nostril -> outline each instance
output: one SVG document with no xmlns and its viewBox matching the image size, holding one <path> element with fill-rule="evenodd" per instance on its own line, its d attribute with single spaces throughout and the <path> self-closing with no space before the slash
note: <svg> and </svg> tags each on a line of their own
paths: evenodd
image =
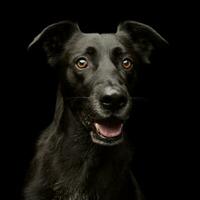
<svg viewBox="0 0 200 200">
<path fill-rule="evenodd" d="M 126 105 L 127 101 L 127 98 L 124 96 L 120 96 L 118 100 L 118 103 L 120 108 Z"/>
<path fill-rule="evenodd" d="M 119 93 L 114 93 L 116 94 L 108 95 L 104 95 L 101 99 L 101 103 L 104 108 L 109 109 L 119 109 L 123 107 L 127 104 L 127 100 L 126 96 L 123 95 Z"/>
<path fill-rule="evenodd" d="M 103 106 L 109 107 L 111 105 L 113 100 L 112 99 L 112 95 L 105 95 L 101 98 L 101 102 Z"/>
</svg>

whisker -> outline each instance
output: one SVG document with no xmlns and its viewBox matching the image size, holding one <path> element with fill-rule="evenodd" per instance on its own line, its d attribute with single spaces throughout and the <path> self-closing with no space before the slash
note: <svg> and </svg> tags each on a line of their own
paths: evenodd
<svg viewBox="0 0 200 200">
<path fill-rule="evenodd" d="M 65 99 L 88 99 L 92 97 L 90 97 L 65 97 Z"/>
<path fill-rule="evenodd" d="M 131 100 L 142 101 L 147 101 L 148 99 L 148 98 L 140 96 L 136 96 L 132 97 L 127 97 Z M 91 96 L 89 97 L 81 96 L 83 97 L 65 97 L 66 100 L 80 99 L 88 99 L 93 98 Z"/>
</svg>

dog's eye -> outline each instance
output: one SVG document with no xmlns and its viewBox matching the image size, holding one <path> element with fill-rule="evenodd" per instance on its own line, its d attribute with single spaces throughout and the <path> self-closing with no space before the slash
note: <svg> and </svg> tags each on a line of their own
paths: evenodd
<svg viewBox="0 0 200 200">
<path fill-rule="evenodd" d="M 76 62 L 75 65 L 75 66 L 80 69 L 83 69 L 87 67 L 88 66 L 88 62 L 86 58 L 84 57 L 79 58 Z"/>
<path fill-rule="evenodd" d="M 128 58 L 124 58 L 126 59 L 123 59 L 122 64 L 123 68 L 127 70 L 129 70 L 133 67 L 133 63 L 132 59 Z"/>
</svg>

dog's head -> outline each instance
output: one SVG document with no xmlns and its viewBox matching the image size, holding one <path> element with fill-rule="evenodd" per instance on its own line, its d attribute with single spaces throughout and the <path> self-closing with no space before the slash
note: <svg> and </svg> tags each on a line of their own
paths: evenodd
<svg viewBox="0 0 200 200">
<path fill-rule="evenodd" d="M 114 145 L 120 143 L 123 139 L 123 127 L 130 114 L 134 83 L 136 79 L 136 68 L 142 63 L 149 63 L 152 50 L 158 47 L 165 46 L 167 43 L 154 29 L 144 24 L 132 21 L 126 21 L 118 26 L 116 34 L 101 34 L 93 33 L 87 34 L 80 31 L 78 25 L 67 21 L 63 21 L 49 26 L 42 31 L 33 41 L 28 48 L 40 48 L 46 54 L 48 63 L 59 71 L 59 75 L 61 84 L 61 90 L 65 106 L 69 107 L 76 119 L 80 121 L 83 125 L 91 134 L 92 141 L 99 144 L 108 145 Z"/>
</svg>

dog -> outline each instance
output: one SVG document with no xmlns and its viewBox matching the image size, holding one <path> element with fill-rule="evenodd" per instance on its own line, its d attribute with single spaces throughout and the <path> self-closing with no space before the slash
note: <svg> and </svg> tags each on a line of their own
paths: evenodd
<svg viewBox="0 0 200 200">
<path fill-rule="evenodd" d="M 41 135 L 38 141 L 36 155 L 32 161 L 29 176 L 24 191 L 25 200 L 119 200 L 123 199 L 130 200 L 142 200 L 143 196 L 139 188 L 138 184 L 131 171 L 130 165 L 132 157 L 132 151 L 128 139 L 128 130 L 126 130 L 126 124 L 129 119 L 132 108 L 132 102 L 137 76 L 137 68 L 142 64 L 149 64 L 151 59 L 151 55 L 154 49 L 161 48 L 167 45 L 167 41 L 157 32 L 151 27 L 145 24 L 133 21 L 126 21 L 119 24 L 116 33 L 103 34 L 93 33 L 83 33 L 77 24 L 69 21 L 61 21 L 45 28 L 32 42 L 29 46 L 29 51 L 41 51 L 46 58 L 48 65 L 54 69 L 59 81 L 58 85 L 56 105 L 54 117 L 51 124 Z"/>
</svg>

